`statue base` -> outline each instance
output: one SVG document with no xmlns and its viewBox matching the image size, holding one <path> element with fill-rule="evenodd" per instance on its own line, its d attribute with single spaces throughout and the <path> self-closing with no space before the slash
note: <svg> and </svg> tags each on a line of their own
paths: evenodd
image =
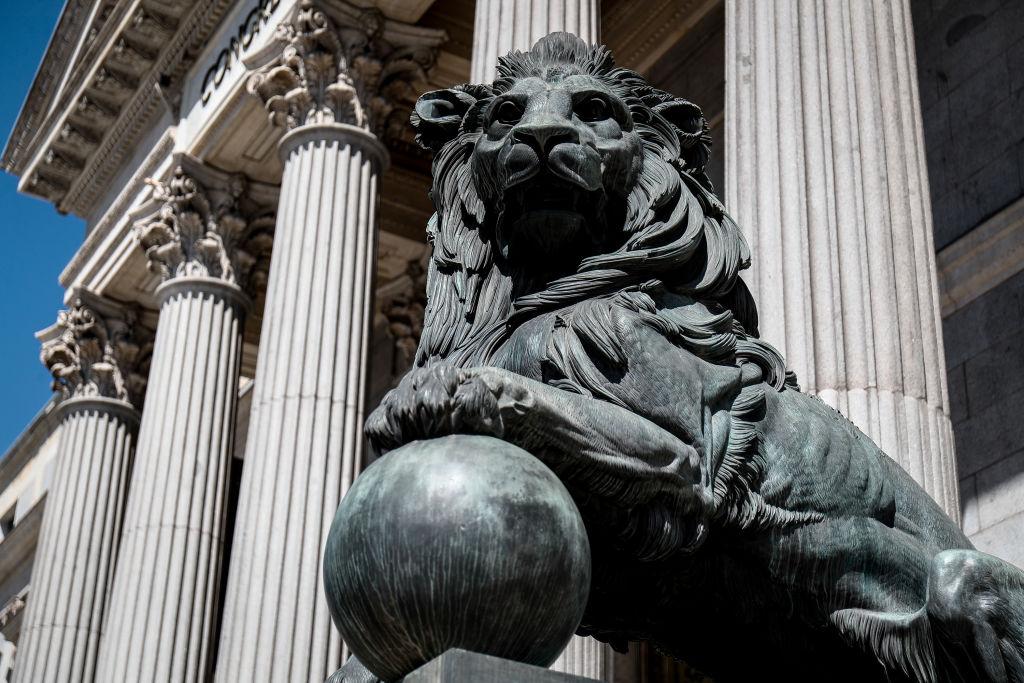
<svg viewBox="0 0 1024 683">
<path fill-rule="evenodd" d="M 403 678 L 401 683 L 599 683 L 594 679 L 572 675 L 514 661 L 458 649 L 451 649 Z"/>
</svg>

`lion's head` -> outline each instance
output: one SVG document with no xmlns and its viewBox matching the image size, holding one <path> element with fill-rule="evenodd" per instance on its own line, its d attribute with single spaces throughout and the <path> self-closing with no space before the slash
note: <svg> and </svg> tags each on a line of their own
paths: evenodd
<svg viewBox="0 0 1024 683">
<path fill-rule="evenodd" d="M 651 86 L 636 73 L 616 66 L 608 50 L 565 33 L 554 33 L 538 41 L 529 52 L 513 52 L 499 60 L 498 77 L 491 85 L 464 85 L 422 95 L 411 118 L 421 144 L 435 153 L 432 197 L 437 210 L 427 228 L 434 250 L 428 282 L 428 308 L 417 360 L 420 365 L 440 360 L 455 364 L 484 364 L 517 322 L 543 311 L 634 287 L 663 286 L 731 313 L 722 333 L 730 336 L 735 322 L 748 338 L 756 336 L 757 318 L 753 300 L 737 274 L 749 265 L 749 250 L 741 233 L 716 198 L 705 171 L 711 143 L 700 107 Z M 779 375 L 779 363 L 771 362 L 767 375 Z M 769 376 L 769 381 L 781 385 L 782 377 Z"/>
<path fill-rule="evenodd" d="M 626 102 L 610 81 L 578 69 L 544 65 L 542 61 L 533 66 L 520 65 L 519 72 L 536 74 L 512 80 L 505 91 L 497 93 L 483 113 L 482 131 L 471 157 L 475 189 L 484 203 L 495 207 L 493 241 L 504 261 L 522 265 L 529 274 L 550 279 L 575 270 L 582 258 L 617 248 L 623 240 L 626 204 L 643 167 L 643 145 Z"/>
</svg>

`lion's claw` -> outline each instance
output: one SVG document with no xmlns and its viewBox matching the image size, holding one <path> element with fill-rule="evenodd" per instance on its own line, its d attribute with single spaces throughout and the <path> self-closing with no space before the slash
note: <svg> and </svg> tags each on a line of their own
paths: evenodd
<svg viewBox="0 0 1024 683">
<path fill-rule="evenodd" d="M 502 392 L 502 382 L 496 378 L 502 371 L 491 369 L 463 369 L 448 365 L 437 365 L 426 368 L 417 368 L 406 375 L 397 387 L 386 395 L 379 406 L 368 418 L 365 429 L 368 440 L 382 454 L 416 439 L 439 437 L 455 433 L 482 434 L 501 438 L 505 430 L 499 398 Z"/>
</svg>

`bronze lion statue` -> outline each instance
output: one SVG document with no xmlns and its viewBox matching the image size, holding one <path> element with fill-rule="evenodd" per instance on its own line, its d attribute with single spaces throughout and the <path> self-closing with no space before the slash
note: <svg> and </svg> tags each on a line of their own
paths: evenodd
<svg viewBox="0 0 1024 683">
<path fill-rule="evenodd" d="M 414 440 L 456 433 L 482 433 L 510 441 L 540 458 L 563 480 L 580 508 L 590 534 L 594 558 L 592 590 L 581 630 L 622 650 L 629 641 L 646 641 L 721 680 L 1024 681 L 1024 572 L 974 549 L 959 529 L 903 470 L 842 415 L 799 389 L 778 352 L 759 339 L 756 307 L 739 274 L 751 261 L 743 236 L 714 193 L 705 171 L 710 141 L 700 108 L 651 86 L 631 70 L 616 67 L 608 51 L 567 34 L 551 34 L 530 49 L 501 58 L 493 85 L 465 85 L 421 96 L 412 119 L 419 142 L 435 153 L 428 305 L 415 367 L 369 418 L 366 435 L 382 453 Z M 360 680 L 358 662 L 351 662 L 336 680 Z"/>
</svg>

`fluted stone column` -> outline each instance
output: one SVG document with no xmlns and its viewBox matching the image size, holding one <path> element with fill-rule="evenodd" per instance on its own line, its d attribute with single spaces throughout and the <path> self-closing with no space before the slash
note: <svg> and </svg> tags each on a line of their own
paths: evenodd
<svg viewBox="0 0 1024 683">
<path fill-rule="evenodd" d="M 56 468 L 46 502 L 14 672 L 16 683 L 93 682 L 104 617 L 121 533 L 123 511 L 138 424 L 137 406 L 144 386 L 147 332 L 135 324 L 133 311 L 78 290 L 70 309 L 61 313 L 56 325 L 39 334 L 43 342 L 42 359 L 54 375 L 54 388 L 65 396 L 58 409 L 62 414 Z"/>
<path fill-rule="evenodd" d="M 248 249 L 255 241 L 244 204 L 244 179 L 215 173 L 186 158 L 180 158 L 171 181 L 156 184 L 155 198 L 160 205 L 155 215 L 136 223 L 136 231 L 153 269 L 166 279 L 156 292 L 161 305 L 152 361 L 147 406 L 142 416 L 137 457 L 126 514 L 123 542 L 101 652 L 98 681 L 166 682 L 207 680 L 211 674 L 230 466 L 244 316 L 250 303 L 243 289 L 255 260 Z"/>
<path fill-rule="evenodd" d="M 376 133 L 384 133 L 397 116 L 407 122 L 408 113 L 397 110 L 393 94 L 423 80 L 423 69 L 433 58 L 432 46 L 441 40 L 438 33 L 385 21 L 380 14 L 332 2 L 323 9 L 316 3 L 304 1 L 282 30 L 286 40 L 281 54 L 251 77 L 250 89 L 265 102 L 272 122 L 288 130 L 279 147 L 284 166 L 273 257 L 256 372 L 253 405 L 237 511 L 216 679 L 225 683 L 240 681 L 322 682 L 343 662 L 343 645 L 328 613 L 321 570 L 323 548 L 335 508 L 361 468 L 367 356 L 376 255 L 377 184 L 389 157 Z M 391 39 L 415 42 L 393 45 Z"/>
<path fill-rule="evenodd" d="M 957 520 L 958 496 L 944 367 L 929 197 L 910 14 L 907 0 L 870 0 L 838 2 L 726 0 L 726 172 L 727 206 L 749 237 L 754 258 L 753 271 L 746 277 L 759 306 L 762 337 L 780 348 L 804 388 L 843 412 L 894 458 Z"/>
<path fill-rule="evenodd" d="M 490 83 L 495 78 L 497 59 L 514 49 L 526 51 L 540 38 L 552 32 L 563 31 L 575 34 L 589 43 L 600 42 L 600 0 L 477 0 L 471 66 L 471 83 Z"/>
<path fill-rule="evenodd" d="M 563 31 L 575 34 L 590 43 L 600 42 L 600 0 L 477 0 L 471 68 L 471 83 L 490 82 L 495 78 L 497 59 L 514 49 L 526 51 L 540 38 L 552 32 Z M 574 637 L 564 652 L 551 668 L 573 674 L 605 680 L 611 680 L 611 650 L 592 638 Z"/>
</svg>

